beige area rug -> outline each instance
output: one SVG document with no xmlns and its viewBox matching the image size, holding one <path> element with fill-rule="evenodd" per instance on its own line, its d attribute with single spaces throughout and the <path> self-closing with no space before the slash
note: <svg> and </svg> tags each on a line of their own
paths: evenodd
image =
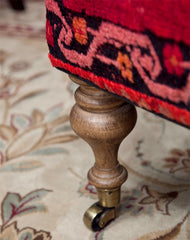
<svg viewBox="0 0 190 240">
<path fill-rule="evenodd" d="M 93 156 L 89 147 L 72 132 L 68 121 L 68 117 L 73 101 L 73 92 L 75 88 L 64 73 L 52 68 L 47 57 L 48 52 L 45 40 L 45 11 L 43 1 L 27 1 L 27 10 L 23 13 L 16 13 L 9 9 L 5 2 L 1 1 L 0 16 L 0 206 L 0 240 L 132 240 L 183 240 L 190 239 L 190 132 L 186 129 L 164 120 L 142 110 L 138 110 L 138 121 L 135 129 L 123 143 L 121 147 L 119 157 L 121 162 L 128 168 L 129 178 L 122 188 L 122 204 L 119 218 L 114 221 L 103 231 L 96 233 L 92 233 L 83 225 L 82 216 L 85 210 L 97 200 L 96 191 L 87 181 L 86 176 L 88 169 L 94 164 Z"/>
</svg>

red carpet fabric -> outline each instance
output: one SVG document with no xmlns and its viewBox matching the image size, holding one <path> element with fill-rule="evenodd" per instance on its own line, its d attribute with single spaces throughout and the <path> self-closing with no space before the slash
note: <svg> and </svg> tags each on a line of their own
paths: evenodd
<svg viewBox="0 0 190 240">
<path fill-rule="evenodd" d="M 47 16 L 46 34 L 50 52 L 49 56 L 53 66 L 67 72 L 71 73 L 108 91 L 116 94 L 141 107 L 187 127 L 190 128 L 190 16 L 189 12 L 190 8 L 190 0 L 175 1 L 171 0 L 147 0 L 143 1 L 135 0 L 124 0 L 120 1 L 108 0 L 63 0 L 46 0 Z"/>
</svg>

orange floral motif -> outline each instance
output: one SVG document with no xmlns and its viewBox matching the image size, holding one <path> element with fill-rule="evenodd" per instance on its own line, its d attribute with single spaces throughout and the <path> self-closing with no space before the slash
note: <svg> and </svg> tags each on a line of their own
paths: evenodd
<svg viewBox="0 0 190 240">
<path fill-rule="evenodd" d="M 75 35 L 74 33 L 75 38 L 80 44 L 85 45 L 87 44 L 88 40 L 87 32 L 86 28 L 87 30 L 86 20 L 84 18 L 78 17 L 74 17 L 73 20 L 73 28 Z"/>
<path fill-rule="evenodd" d="M 164 64 L 167 70 L 170 74 L 175 74 L 180 77 L 183 75 L 184 71 L 184 69 L 180 66 L 181 62 L 183 62 L 183 56 L 180 49 L 177 45 L 173 45 L 173 46 L 169 44 L 166 44 L 163 50 L 164 60 Z"/>
<path fill-rule="evenodd" d="M 127 79 L 132 83 L 134 83 L 133 78 L 132 68 L 132 64 L 128 56 L 126 55 L 128 54 L 123 54 L 120 52 L 118 52 L 117 62 L 119 63 L 119 68 L 123 77 L 126 79 Z"/>
</svg>

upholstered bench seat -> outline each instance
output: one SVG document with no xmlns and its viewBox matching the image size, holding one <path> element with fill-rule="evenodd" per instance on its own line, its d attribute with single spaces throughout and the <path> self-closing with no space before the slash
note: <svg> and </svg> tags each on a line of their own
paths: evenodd
<svg viewBox="0 0 190 240">
<path fill-rule="evenodd" d="M 84 222 L 91 229 L 95 231 L 104 227 L 108 222 L 116 217 L 117 206 L 120 201 L 120 186 L 127 178 L 127 170 L 117 161 L 117 155 L 120 143 L 133 128 L 136 121 L 136 112 L 133 105 L 136 105 L 186 127 L 190 129 L 190 4 L 190 0 L 175 1 L 171 0 L 123 0 L 119 1 L 111 0 L 46 0 L 47 16 L 47 40 L 49 47 L 49 57 L 53 66 L 72 75 L 71 79 L 81 85 L 75 95 L 76 103 L 71 112 L 71 125 L 76 133 L 89 143 L 93 150 L 96 162 L 94 166 L 88 173 L 89 182 L 97 188 L 99 202 L 91 207 L 84 215 Z"/>
<path fill-rule="evenodd" d="M 171 0 L 147 0 L 143 1 L 135 0 L 131 1 L 127 0 L 122 1 L 102 0 L 91 1 L 83 0 L 68 0 L 62 1 L 50 0 L 46 0 L 47 12 L 47 38 L 50 50 L 50 58 L 53 66 L 73 74 L 93 83 L 101 88 L 109 91 L 123 97 L 141 107 L 179 123 L 190 127 L 190 13 L 190 1 L 186 0 L 174 2 Z"/>
</svg>

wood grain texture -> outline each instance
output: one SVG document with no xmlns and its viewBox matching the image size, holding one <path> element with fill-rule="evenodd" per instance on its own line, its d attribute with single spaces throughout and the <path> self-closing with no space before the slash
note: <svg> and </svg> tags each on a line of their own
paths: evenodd
<svg viewBox="0 0 190 240">
<path fill-rule="evenodd" d="M 73 130 L 90 145 L 94 153 L 95 159 L 95 165 L 89 170 L 88 175 L 89 182 L 97 188 L 100 189 L 112 189 L 120 186 L 127 178 L 127 171 L 118 161 L 118 150 L 122 141 L 131 131 L 135 125 L 137 117 L 135 107 L 114 95 L 108 93 L 86 83 L 72 76 L 71 79 L 75 82 L 80 85 L 75 94 L 76 103 L 71 112 L 70 119 Z"/>
</svg>

